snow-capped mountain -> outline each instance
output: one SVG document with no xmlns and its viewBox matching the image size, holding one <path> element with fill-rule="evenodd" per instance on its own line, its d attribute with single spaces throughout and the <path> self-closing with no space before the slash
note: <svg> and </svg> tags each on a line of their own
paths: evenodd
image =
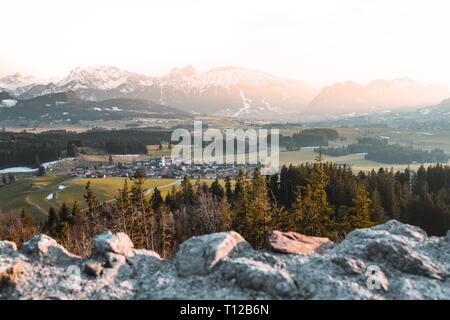
<svg viewBox="0 0 450 320">
<path fill-rule="evenodd" d="M 261 71 L 235 67 L 228 67 L 216 68 L 198 74 L 191 65 L 184 68 L 175 68 L 167 75 L 160 77 L 151 77 L 107 66 L 100 67 L 76 68 L 56 84 L 36 85 L 19 96 L 24 99 L 29 99 L 40 95 L 71 90 L 83 99 L 92 100 L 102 100 L 114 98 L 137 98 L 151 100 L 187 111 L 234 116 L 242 116 L 246 115 L 259 117 L 268 114 L 294 112 L 307 105 L 317 92 L 312 88 L 299 81 L 274 76 Z"/>
<path fill-rule="evenodd" d="M 76 68 L 61 80 L 44 81 L 22 76 L 18 74 L 0 78 L 0 90 L 9 92 L 20 99 L 28 99 L 54 93 L 72 91 L 83 100 L 98 101 L 121 98 L 150 100 L 162 105 L 171 106 L 184 111 L 214 115 L 254 118 L 281 119 L 296 121 L 346 115 L 358 115 L 423 107 L 433 105 L 450 96 L 449 90 L 439 85 L 422 85 L 408 78 L 389 80 L 376 80 L 366 85 L 362 85 L 349 81 L 325 87 L 319 92 L 300 81 L 276 76 L 261 71 L 231 66 L 214 68 L 204 72 L 198 72 L 191 66 L 172 69 L 168 75 L 153 77 L 108 66 L 98 67 Z"/>
<path fill-rule="evenodd" d="M 32 76 L 26 76 L 19 73 L 14 74 L 5 76 L 0 78 L 0 91 L 8 92 L 16 96 L 19 96 L 30 90 L 32 88 L 36 86 L 50 83 L 57 80 L 56 78 L 44 79 L 38 79 Z M 41 91 L 38 92 L 41 94 Z"/>
<path fill-rule="evenodd" d="M 9 75 L 2 77 L 0 77 L 0 87 L 1 89 L 5 89 L 9 91 L 13 91 L 17 89 L 18 88 L 27 86 L 35 84 L 39 81 L 38 80 L 32 76 L 25 76 L 20 73 L 14 73 L 16 74 Z"/>
<path fill-rule="evenodd" d="M 376 80 L 364 86 L 350 81 L 343 83 L 337 83 L 331 86 L 325 87 L 312 101 L 308 107 L 308 111 L 312 113 L 319 111 L 322 113 L 337 114 L 348 114 L 353 113 L 358 114 L 398 110 L 416 108 L 436 104 L 450 96 L 450 92 L 444 87 L 438 84 L 426 85 L 422 85 L 408 78 L 402 78 L 391 80 Z"/>
<path fill-rule="evenodd" d="M 145 76 L 119 69 L 119 68 L 108 66 L 102 66 L 100 67 L 95 67 L 81 68 L 79 67 L 71 71 L 68 76 L 67 76 L 57 83 L 58 87 L 64 90 L 93 89 L 106 90 L 115 89 L 125 84 L 144 85 L 152 84 L 150 78 Z"/>
</svg>

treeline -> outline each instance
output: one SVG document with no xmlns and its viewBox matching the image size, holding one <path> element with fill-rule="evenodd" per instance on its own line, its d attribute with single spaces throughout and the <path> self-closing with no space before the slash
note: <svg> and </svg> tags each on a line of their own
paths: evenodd
<svg viewBox="0 0 450 320">
<path fill-rule="evenodd" d="M 291 136 L 280 136 L 280 145 L 284 146 L 288 149 L 291 149 L 303 147 L 324 146 L 328 146 L 328 142 L 331 140 L 335 140 L 339 138 L 339 134 L 336 130 L 332 129 L 312 128 L 314 129 L 306 129 L 298 133 L 295 133 Z"/>
<path fill-rule="evenodd" d="M 6 185 L 11 184 L 16 182 L 17 180 L 14 174 L 10 173 L 6 174 L 3 174 L 2 177 L 1 181 L 2 185 Z"/>
<path fill-rule="evenodd" d="M 126 130 L 92 130 L 85 132 L 79 133 L 62 130 L 42 132 L 37 134 L 25 132 L 16 133 L 12 132 L 0 132 L 0 168 L 19 166 L 28 166 L 37 167 L 41 163 L 53 161 L 57 160 L 62 157 L 71 157 L 76 156 L 78 148 L 83 147 L 89 147 L 105 151 L 106 153 L 123 154 L 147 154 L 147 145 L 159 144 L 163 141 L 170 141 L 171 132 L 167 130 L 135 129 L 128 129 Z"/>
<path fill-rule="evenodd" d="M 345 147 L 331 148 L 327 148 L 323 150 L 323 153 L 330 156 L 343 156 L 356 153 L 367 153 L 365 159 L 388 164 L 401 164 L 424 163 L 448 163 L 449 156 L 441 149 L 435 149 L 430 151 L 415 149 L 411 147 L 407 147 L 396 144 L 390 145 L 386 139 L 366 138 L 359 138 L 358 143 L 349 145 Z"/>
<path fill-rule="evenodd" d="M 427 168 L 421 167 L 416 174 L 407 169 L 403 172 L 381 169 L 376 172 L 354 174 L 348 167 L 322 162 L 319 154 L 317 164 L 283 167 L 282 173 L 264 177 L 256 170 L 248 175 L 241 171 L 235 182 L 227 178 L 223 184 L 217 178 L 210 186 L 199 181 L 192 183 L 186 176 L 179 187 L 174 186 L 164 199 L 159 190 L 155 189 L 150 198 L 145 197 L 144 181 L 145 175 L 138 171 L 129 186 L 127 179 L 112 203 L 100 204 L 88 182 L 85 188 L 85 201 L 88 209 L 82 211 L 76 203 L 70 208 L 64 204 L 58 212 L 50 208 L 48 221 L 42 226 L 34 226 L 25 212 L 19 217 L 3 218 L 0 236 L 20 243 L 36 232 L 46 232 L 77 254 L 89 255 L 92 236 L 109 229 L 115 232 L 121 231 L 128 234 L 136 247 L 154 250 L 166 257 L 173 256 L 179 244 L 193 236 L 209 233 L 233 230 L 238 232 L 256 248 L 261 248 L 268 232 L 272 230 L 293 231 L 308 235 L 329 237 L 332 241 L 340 241 L 352 229 L 368 227 L 393 219 L 420 226 L 431 235 L 444 235 L 450 227 L 450 166 L 437 165 Z"/>
</svg>

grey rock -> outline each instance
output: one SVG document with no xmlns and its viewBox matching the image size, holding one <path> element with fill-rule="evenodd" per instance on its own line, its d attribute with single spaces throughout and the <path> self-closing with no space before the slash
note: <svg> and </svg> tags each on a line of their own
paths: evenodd
<svg viewBox="0 0 450 320">
<path fill-rule="evenodd" d="M 97 263 L 85 263 L 84 266 L 84 272 L 88 275 L 97 278 L 101 275 L 103 270 L 103 266 L 101 264 Z"/>
<path fill-rule="evenodd" d="M 372 242 L 367 245 L 367 257 L 372 260 L 391 264 L 394 268 L 407 273 L 419 275 L 441 280 L 443 271 L 428 257 L 413 250 L 409 247 L 397 242 L 388 241 L 380 242 Z"/>
<path fill-rule="evenodd" d="M 127 234 L 121 232 L 113 234 L 109 230 L 103 233 L 94 237 L 93 242 L 94 249 L 96 254 L 101 255 L 105 254 L 108 252 L 119 254 L 127 257 L 133 255 L 133 244 Z"/>
<path fill-rule="evenodd" d="M 313 237 L 293 232 L 286 232 L 274 231 L 269 233 L 265 245 L 266 249 L 276 252 L 287 253 L 297 253 L 308 254 L 313 252 L 319 249 L 325 249 L 329 247 L 333 244 L 328 238 L 318 237 Z"/>
<path fill-rule="evenodd" d="M 232 230 L 231 232 L 227 232 L 210 234 L 197 237 L 193 237 L 181 244 L 179 250 L 176 255 L 175 264 L 179 275 L 186 276 L 195 274 L 200 275 L 204 275 L 210 273 L 213 268 L 222 260 L 251 249 L 250 245 L 242 236 Z"/>
<path fill-rule="evenodd" d="M 33 257 L 34 258 L 38 258 L 41 263 L 48 264 L 80 264 L 81 258 L 68 252 L 64 247 L 60 245 L 53 239 L 46 235 L 42 234 L 34 237 L 29 240 L 22 245 L 20 252 Z"/>
<path fill-rule="evenodd" d="M 362 274 L 366 271 L 366 266 L 364 262 L 360 260 L 355 259 L 343 256 L 337 256 L 339 257 L 335 257 L 331 258 L 331 261 L 340 267 L 341 267 L 344 274 Z"/>
<path fill-rule="evenodd" d="M 105 265 L 108 268 L 115 268 L 120 266 L 126 263 L 126 259 L 125 256 L 111 252 L 106 252 L 105 255 L 104 254 L 106 260 Z"/>
<path fill-rule="evenodd" d="M 10 285 L 14 283 L 16 279 L 22 272 L 22 265 L 20 262 L 10 265 L 0 265 L 0 288 L 4 285 Z"/>
<path fill-rule="evenodd" d="M 10 241 L 0 241 L 0 255 L 9 255 L 16 251 L 17 251 L 17 247 L 15 243 Z"/>
<path fill-rule="evenodd" d="M 134 256 L 130 257 L 126 261 L 133 269 L 135 276 L 137 273 L 152 274 L 159 270 L 162 266 L 163 262 L 160 257 L 156 252 L 149 250 L 140 249 L 136 250 L 135 248 L 134 252 Z"/>
<path fill-rule="evenodd" d="M 230 281 L 231 280 L 239 286 L 243 288 L 266 292 L 271 295 L 284 297 L 285 296 L 295 295 L 298 288 L 295 282 L 287 271 L 280 268 L 275 268 L 267 264 L 242 257 L 234 259 L 228 260 L 221 266 L 221 271 L 223 278 Z"/>
<path fill-rule="evenodd" d="M 213 234 L 192 238 L 180 245 L 176 258 L 167 260 L 161 259 L 157 253 L 149 250 L 133 249 L 128 238 L 117 234 L 107 233 L 96 237 L 96 252 L 91 258 L 80 258 L 72 255 L 50 238 L 42 235 L 31 239 L 17 252 L 11 243 L 1 242 L 0 267 L 1 280 L 0 299 L 209 299 L 415 299 L 450 300 L 450 243 L 447 235 L 442 237 L 428 237 L 421 229 L 395 221 L 390 221 L 385 224 L 371 228 L 354 230 L 341 242 L 335 244 L 321 254 L 288 254 L 264 250 L 253 250 L 238 233 L 232 232 Z"/>
</svg>

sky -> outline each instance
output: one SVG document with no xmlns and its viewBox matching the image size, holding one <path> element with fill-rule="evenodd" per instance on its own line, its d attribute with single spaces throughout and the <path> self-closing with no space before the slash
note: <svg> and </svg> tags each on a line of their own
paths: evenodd
<svg viewBox="0 0 450 320">
<path fill-rule="evenodd" d="M 450 42 L 448 38 L 450 27 L 450 1 L 446 0 L 316 0 L 228 1 L 204 0 L 124 1 L 104 0 L 42 0 L 38 1 L 14 0 L 1 3 L 0 36 L 0 76 L 17 72 L 42 78 L 66 76 L 74 67 L 111 65 L 128 70 L 154 76 L 166 74 L 171 68 L 191 65 L 201 72 L 217 66 L 238 66 L 261 70 L 280 76 L 298 79 L 318 88 L 337 82 L 349 80 L 364 84 L 376 79 L 388 79 L 408 77 L 425 84 L 438 82 L 450 88 Z"/>
</svg>

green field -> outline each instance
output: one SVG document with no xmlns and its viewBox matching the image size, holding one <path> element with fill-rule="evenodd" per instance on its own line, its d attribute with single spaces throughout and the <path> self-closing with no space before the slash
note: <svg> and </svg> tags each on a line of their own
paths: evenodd
<svg viewBox="0 0 450 320">
<path fill-rule="evenodd" d="M 343 142 L 346 144 L 356 143 L 358 137 L 370 137 L 374 138 L 389 137 L 389 144 L 399 144 L 405 146 L 410 146 L 417 149 L 431 150 L 437 148 L 442 149 L 449 154 L 450 150 L 450 132 L 446 131 L 437 131 L 427 130 L 429 131 L 402 130 L 386 128 L 336 128 L 340 136 L 347 139 Z M 342 142 L 333 142 L 329 145 L 337 145 L 342 144 Z"/>
<path fill-rule="evenodd" d="M 88 179 L 68 178 L 64 175 L 47 175 L 43 177 L 28 178 L 0 188 L 0 209 L 4 212 L 13 212 L 20 213 L 21 208 L 25 208 L 36 221 L 46 220 L 46 214 L 51 205 L 58 209 L 65 201 L 70 207 L 76 199 L 82 208 L 85 206 L 83 197 L 84 189 Z M 123 185 L 125 178 L 107 178 L 105 179 L 90 179 L 93 190 L 97 197 L 101 201 L 106 201 L 112 199 L 117 195 L 118 191 Z M 176 182 L 178 180 L 172 179 L 146 179 L 144 186 L 147 189 L 163 186 Z M 47 200 L 47 196 L 56 192 L 56 199 Z M 66 185 L 67 189 L 58 190 L 58 186 L 62 184 Z M 172 186 L 160 190 L 165 194 Z M 128 184 L 131 185 L 131 180 Z"/>
<path fill-rule="evenodd" d="M 117 196 L 119 188 L 122 188 L 125 178 L 86 179 L 78 178 L 68 178 L 64 175 L 47 175 L 43 177 L 28 178 L 21 180 L 16 183 L 9 185 L 0 188 L 0 209 L 4 212 L 14 212 L 19 214 L 22 208 L 26 208 L 35 221 L 43 221 L 46 219 L 48 210 L 52 206 L 58 209 L 65 202 L 70 207 L 76 199 L 82 209 L 86 206 L 83 198 L 85 185 L 89 180 L 96 197 L 102 202 L 113 199 Z M 165 196 L 179 180 L 173 179 L 146 179 L 144 185 L 145 189 L 152 189 L 159 186 L 163 196 Z M 215 180 L 209 179 L 201 179 L 200 182 L 204 182 L 209 185 Z M 47 196 L 56 192 L 56 198 L 47 201 Z M 68 187 L 60 191 L 57 188 L 62 184 Z M 130 188 L 133 181 L 128 180 Z M 196 183 L 196 180 L 191 180 L 192 185 Z M 221 180 L 222 187 L 225 183 Z M 151 193 L 147 195 L 150 197 Z"/>
<path fill-rule="evenodd" d="M 29 213 L 37 220 L 41 220 L 45 215 L 41 209 L 41 205 L 45 204 L 46 198 L 51 192 L 55 192 L 57 190 L 57 186 L 66 180 L 68 176 L 62 175 L 48 175 L 41 177 L 23 179 L 11 185 L 4 186 L 0 188 L 0 209 L 5 212 L 20 212 L 21 208 L 26 208 Z"/>
<path fill-rule="evenodd" d="M 356 143 L 358 138 L 363 137 L 370 137 L 375 138 L 388 137 L 389 144 L 399 144 L 405 146 L 410 146 L 417 149 L 429 150 L 439 148 L 448 153 L 450 152 L 450 132 L 444 131 L 424 131 L 402 130 L 383 128 L 335 128 L 343 139 L 339 139 L 335 141 L 330 141 L 330 147 L 347 146 L 345 145 Z M 354 171 L 368 171 L 382 167 L 387 168 L 394 168 L 394 170 L 405 170 L 409 165 L 398 165 L 384 164 L 364 159 L 364 154 L 352 154 L 347 156 L 337 157 L 333 157 L 324 155 L 324 160 L 333 162 L 350 164 Z M 285 165 L 293 164 L 296 165 L 308 162 L 313 162 L 317 155 L 310 149 L 303 149 L 299 151 L 282 151 L 280 154 L 280 164 Z M 416 170 L 421 164 L 411 164 L 410 168 Z"/>
</svg>

